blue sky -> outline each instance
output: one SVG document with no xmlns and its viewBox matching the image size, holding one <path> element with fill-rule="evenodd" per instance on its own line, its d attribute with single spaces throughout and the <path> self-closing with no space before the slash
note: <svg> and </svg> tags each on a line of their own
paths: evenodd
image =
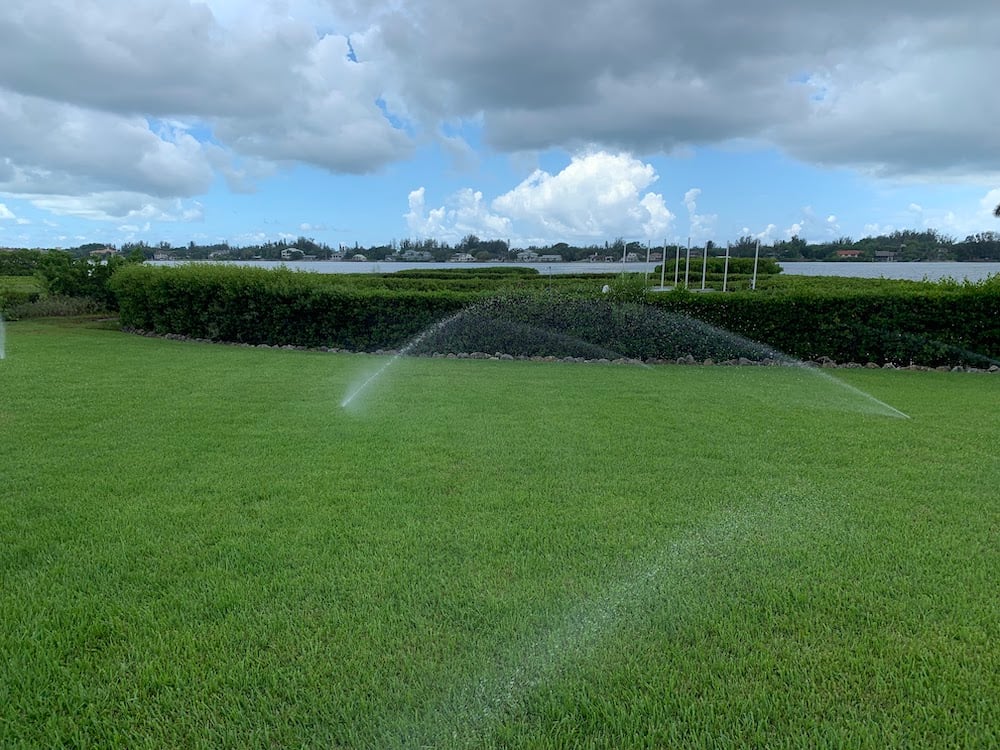
<svg viewBox="0 0 1000 750">
<path fill-rule="evenodd" d="M 811 242 L 928 227 L 954 237 L 1000 229 L 991 209 L 1000 201 L 1000 105 L 991 76 L 1000 68 L 1000 5 L 980 0 L 925 4 L 884 0 L 874 12 L 870 3 L 779 0 L 753 9 L 721 0 L 571 0 L 488 2 L 301 0 L 191 2 L 187 0 L 78 0 L 7 0 L 0 16 L 0 246 L 73 246 L 88 242 L 228 242 L 239 245 L 302 235 L 333 245 L 374 244 L 410 237 L 455 241 L 469 233 L 523 245 L 564 241 L 582 244 L 612 240 L 723 242 L 748 234 L 769 241 L 799 235 Z"/>
</svg>

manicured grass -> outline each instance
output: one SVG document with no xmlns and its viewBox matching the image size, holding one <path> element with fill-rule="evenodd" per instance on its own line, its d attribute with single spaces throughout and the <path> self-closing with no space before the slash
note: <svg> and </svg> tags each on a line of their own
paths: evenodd
<svg viewBox="0 0 1000 750">
<path fill-rule="evenodd" d="M 0 275 L 0 291 L 23 292 L 40 292 L 42 289 L 38 279 L 32 276 L 4 276 Z"/>
<path fill-rule="evenodd" d="M 996 746 L 1000 722 L 1000 538 L 1000 379 L 993 375 L 838 370 L 835 377 L 910 415 L 906 420 L 819 373 L 779 368 L 639 367 L 425 359 L 395 361 L 344 410 L 339 401 L 389 359 L 217 346 L 126 336 L 105 323 L 75 320 L 9 323 L 0 381 L 0 747 L 803 747 Z"/>
</svg>

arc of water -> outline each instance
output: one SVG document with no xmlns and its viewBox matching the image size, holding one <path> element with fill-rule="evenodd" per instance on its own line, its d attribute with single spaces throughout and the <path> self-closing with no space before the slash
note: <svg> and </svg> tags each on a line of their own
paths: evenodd
<svg viewBox="0 0 1000 750">
<path fill-rule="evenodd" d="M 405 356 L 425 339 L 451 323 L 465 313 L 464 309 L 430 326 L 412 339 L 373 374 L 347 395 L 341 402 L 340 407 L 345 408 L 374 382 L 400 358 Z"/>
</svg>

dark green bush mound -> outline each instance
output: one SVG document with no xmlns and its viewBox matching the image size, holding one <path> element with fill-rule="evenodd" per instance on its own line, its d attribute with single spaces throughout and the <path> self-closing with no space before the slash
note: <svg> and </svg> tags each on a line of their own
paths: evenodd
<svg viewBox="0 0 1000 750">
<path fill-rule="evenodd" d="M 468 277 L 494 278 L 501 277 L 528 277 L 540 275 L 537 269 L 523 266 L 476 266 L 474 267 L 460 267 L 444 269 L 408 269 L 381 275 L 385 277 L 399 277 L 445 279 Z"/>
</svg>

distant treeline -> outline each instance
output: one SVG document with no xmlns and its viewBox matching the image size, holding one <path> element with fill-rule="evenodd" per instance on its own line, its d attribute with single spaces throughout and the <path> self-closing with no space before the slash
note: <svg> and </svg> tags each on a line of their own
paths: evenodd
<svg viewBox="0 0 1000 750">
<path fill-rule="evenodd" d="M 486 239 L 470 234 L 455 244 L 433 239 L 406 239 L 381 245 L 363 246 L 358 244 L 333 246 L 305 237 L 236 247 L 227 243 L 174 245 L 164 242 L 155 245 L 142 242 L 125 243 L 120 247 L 92 243 L 65 250 L 73 255 L 82 256 L 111 247 L 126 255 L 140 255 L 146 259 L 235 260 L 301 260 L 362 259 L 372 261 L 401 260 L 447 261 L 460 254 L 479 261 L 516 260 L 532 253 L 536 256 L 559 256 L 564 261 L 619 260 L 631 253 L 639 260 L 645 260 L 647 253 L 665 253 L 667 259 L 686 253 L 687 246 L 647 244 L 619 239 L 598 244 L 576 245 L 563 242 L 517 248 L 502 239 Z M 760 256 L 785 261 L 816 261 L 868 262 L 880 260 L 913 261 L 1000 261 L 1000 232 L 985 232 L 967 236 L 961 241 L 932 230 L 906 230 L 855 240 L 846 236 L 830 242 L 810 243 L 798 236 L 760 246 Z M 711 255 L 722 256 L 727 248 L 733 257 L 753 257 L 758 241 L 749 235 L 724 244 L 706 243 Z M 25 264 L 8 253 L 0 252 L 0 275 L 13 275 L 19 272 L 3 269 Z M 696 248 L 703 253 L 706 244 Z"/>
</svg>

